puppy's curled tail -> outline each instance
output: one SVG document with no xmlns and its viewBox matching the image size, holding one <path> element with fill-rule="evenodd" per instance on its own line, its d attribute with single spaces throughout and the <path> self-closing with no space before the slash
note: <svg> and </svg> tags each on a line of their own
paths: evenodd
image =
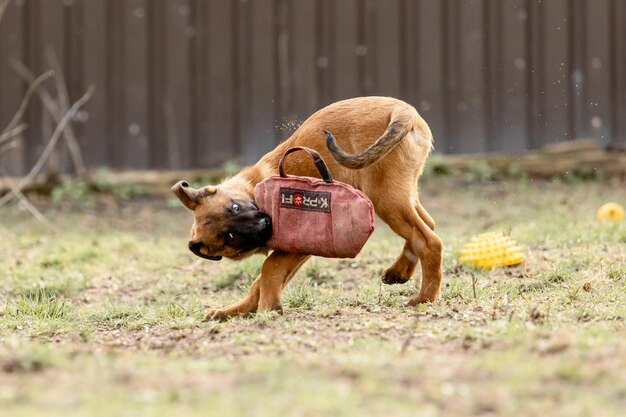
<svg viewBox="0 0 626 417">
<path fill-rule="evenodd" d="M 419 117 L 413 108 L 409 111 L 403 107 L 401 111 L 397 111 L 392 114 L 391 121 L 385 131 L 379 139 L 367 149 L 357 154 L 348 154 L 338 145 L 334 136 L 329 131 L 323 130 L 327 137 L 327 146 L 331 154 L 337 162 L 346 167 L 352 169 L 359 169 L 367 167 L 371 165 L 383 157 L 400 143 L 403 138 L 412 130 L 416 123 L 416 119 Z"/>
</svg>

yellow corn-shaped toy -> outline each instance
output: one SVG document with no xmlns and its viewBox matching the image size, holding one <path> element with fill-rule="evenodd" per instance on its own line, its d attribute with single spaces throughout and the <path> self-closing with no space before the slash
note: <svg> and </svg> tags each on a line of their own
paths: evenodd
<svg viewBox="0 0 626 417">
<path fill-rule="evenodd" d="M 521 249 L 513 239 L 501 232 L 488 232 L 473 237 L 462 249 L 460 258 L 461 262 L 468 263 L 484 268 L 491 268 L 501 266 L 515 265 L 523 262 L 524 256 Z"/>
</svg>

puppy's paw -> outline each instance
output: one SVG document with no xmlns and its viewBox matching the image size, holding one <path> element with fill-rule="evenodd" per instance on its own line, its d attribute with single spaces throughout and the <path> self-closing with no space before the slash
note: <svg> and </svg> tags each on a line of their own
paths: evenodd
<svg viewBox="0 0 626 417">
<path fill-rule="evenodd" d="M 392 285 L 397 284 L 403 284 L 410 280 L 410 276 L 408 277 L 402 276 L 393 271 L 387 269 L 381 278 L 381 279 L 384 284 Z"/>
<path fill-rule="evenodd" d="M 258 311 L 273 311 L 277 312 L 282 315 L 283 313 L 283 308 L 281 303 L 279 302 L 264 302 L 263 300 L 259 303 L 257 312 Z"/>
<path fill-rule="evenodd" d="M 409 299 L 406 305 L 410 307 L 414 307 L 420 304 L 425 304 L 434 302 L 438 297 L 438 295 L 433 295 L 429 296 L 427 295 L 419 294 Z"/>
<path fill-rule="evenodd" d="M 210 321 L 211 320 L 213 315 L 216 311 L 216 309 L 209 309 L 205 310 L 204 316 L 202 320 L 204 322 Z"/>
<path fill-rule="evenodd" d="M 227 319 L 233 316 L 235 314 L 229 313 L 228 309 L 206 309 L 204 317 L 202 321 L 204 322 L 211 321 L 222 321 Z"/>
</svg>

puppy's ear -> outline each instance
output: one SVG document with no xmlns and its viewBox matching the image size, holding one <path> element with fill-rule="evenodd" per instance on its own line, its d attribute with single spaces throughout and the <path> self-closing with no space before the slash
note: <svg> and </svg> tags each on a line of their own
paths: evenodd
<svg viewBox="0 0 626 417">
<path fill-rule="evenodd" d="M 193 188 L 185 181 L 180 181 L 174 185 L 171 190 L 180 200 L 184 206 L 193 211 L 197 206 L 201 197 L 201 193 L 197 190 Z"/>
<path fill-rule="evenodd" d="M 201 189 L 200 192 L 202 196 L 209 196 L 214 194 L 217 192 L 217 188 L 215 186 L 209 185 Z"/>
</svg>

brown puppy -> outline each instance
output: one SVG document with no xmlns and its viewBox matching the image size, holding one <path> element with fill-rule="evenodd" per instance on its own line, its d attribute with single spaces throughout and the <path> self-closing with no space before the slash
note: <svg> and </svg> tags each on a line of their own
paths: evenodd
<svg viewBox="0 0 626 417">
<path fill-rule="evenodd" d="M 434 232 L 434 221 L 419 202 L 417 181 L 432 147 L 432 135 L 428 126 L 413 107 L 400 100 L 384 97 L 365 97 L 339 101 L 316 112 L 297 129 L 290 138 L 262 157 L 259 162 L 216 186 L 207 186 L 196 191 L 185 182 L 178 182 L 172 189 L 186 207 L 195 212 L 189 249 L 198 256 L 219 261 L 222 257 L 240 259 L 255 253 L 267 253 L 268 249 L 265 245 L 271 234 L 271 220 L 255 206 L 253 188 L 265 178 L 277 174 L 279 160 L 287 149 L 294 146 L 308 146 L 322 154 L 336 180 L 350 184 L 364 192 L 372 201 L 377 215 L 406 241 L 403 250 L 392 265 L 386 270 L 382 279 L 387 284 L 404 283 L 410 279 L 419 260 L 422 264 L 422 284 L 419 294 L 409 300 L 409 305 L 434 301 L 439 295 L 442 276 L 442 242 Z M 246 297 L 229 307 L 207 310 L 204 320 L 219 319 L 264 310 L 281 309 L 281 292 L 309 256 L 273 251 L 263 264 L 261 273 L 253 283 Z M 317 170 L 306 156 L 296 154 L 286 159 L 285 170 L 293 175 L 319 177 Z M 333 133 L 338 143 L 329 138 L 327 144 L 322 129 Z"/>
</svg>

